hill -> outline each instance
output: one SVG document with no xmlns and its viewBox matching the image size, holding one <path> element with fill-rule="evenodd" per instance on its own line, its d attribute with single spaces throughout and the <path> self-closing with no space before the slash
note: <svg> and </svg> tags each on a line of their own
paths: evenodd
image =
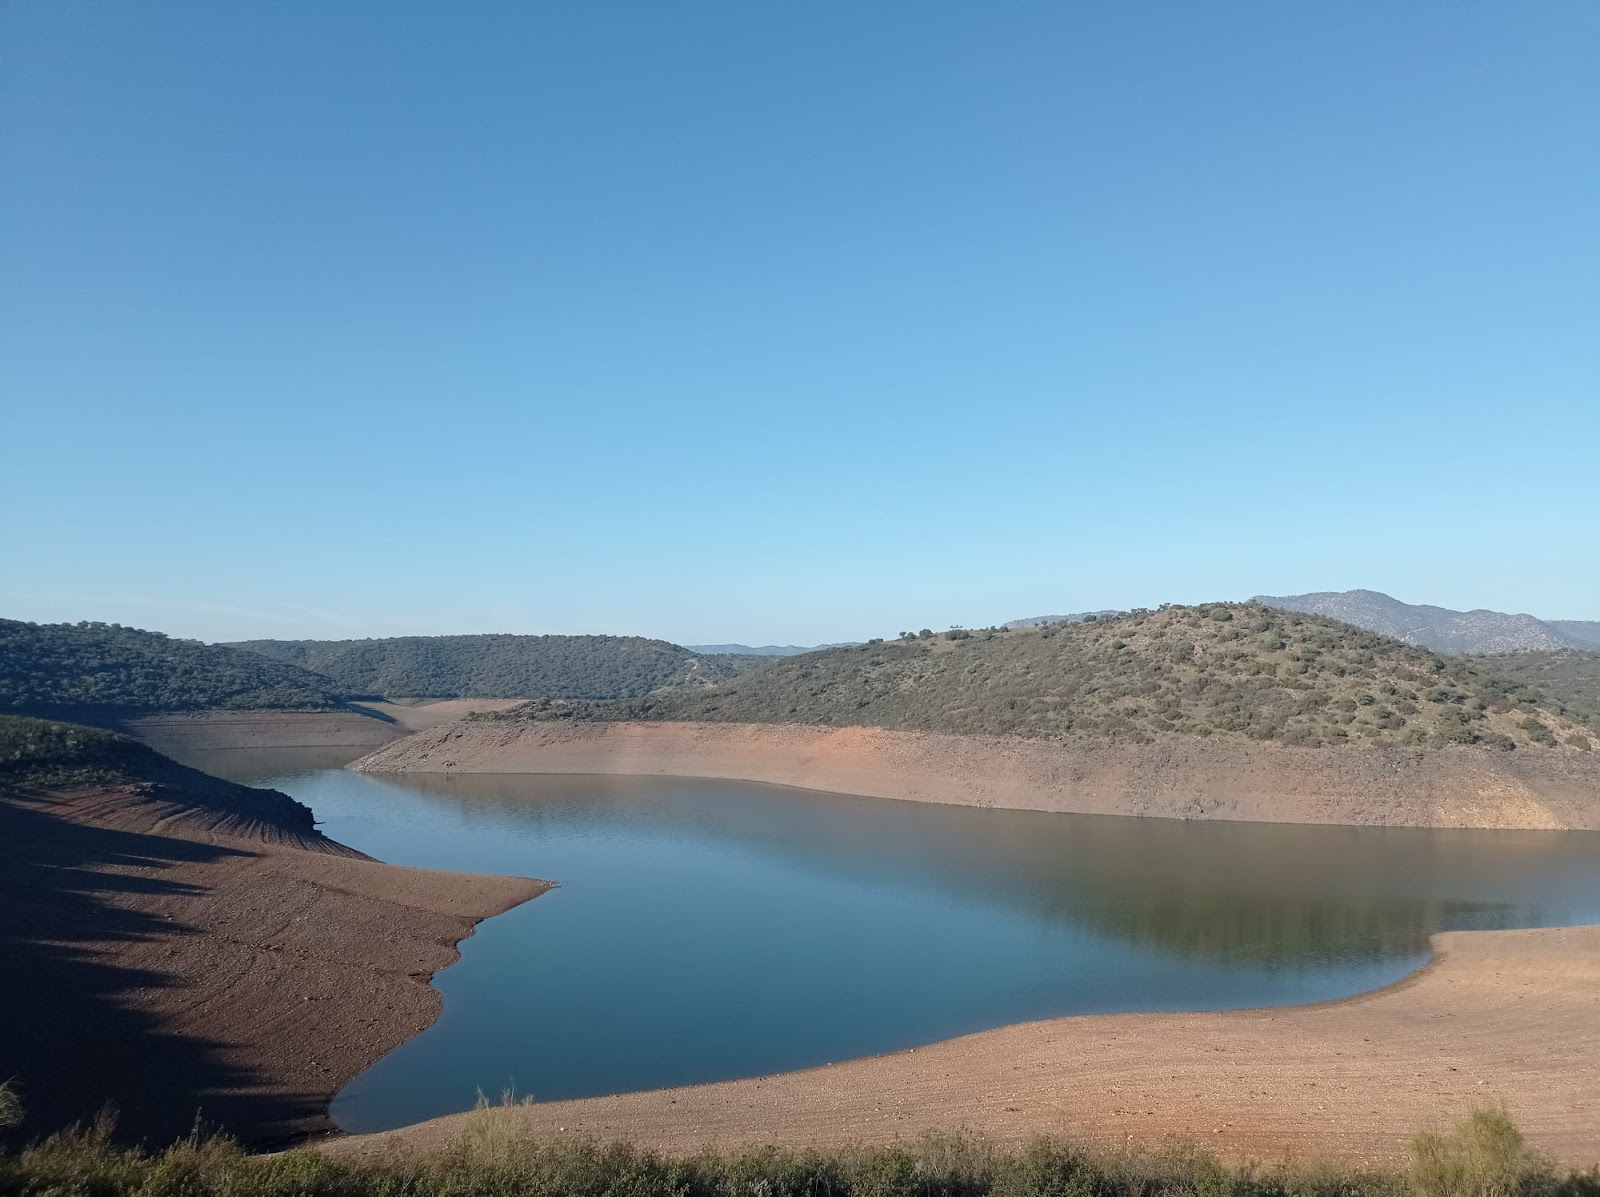
<svg viewBox="0 0 1600 1197">
<path fill-rule="evenodd" d="M 1600 652 L 1564 650 L 1555 652 L 1523 652 L 1475 659 L 1474 665 L 1544 694 L 1574 710 L 1584 712 L 1600 711 Z"/>
<path fill-rule="evenodd" d="M 762 662 L 755 658 L 711 657 L 665 641 L 637 637 L 485 634 L 332 641 L 253 640 L 225 646 L 327 675 L 347 693 L 369 696 L 448 698 L 609 698 L 642 696 L 658 688 L 724 680 Z"/>
<path fill-rule="evenodd" d="M 152 632 L 101 623 L 43 625 L 0 619 L 0 713 L 85 717 L 88 712 L 145 713 L 224 709 L 239 710 L 329 710 L 345 705 L 334 683 L 296 665 Z"/>
<path fill-rule="evenodd" d="M 1258 603 L 1218 603 L 1010 631 L 950 632 L 787 658 L 726 683 L 609 702 L 529 704 L 497 718 L 798 724 L 1145 744 L 1173 738 L 1252 740 L 1311 747 L 1357 744 L 1380 746 L 1475 745 L 1490 748 L 1590 747 L 1590 732 L 1600 732 L 1600 716 L 1573 710 L 1485 669 L 1319 616 L 1273 610 Z"/>
<path fill-rule="evenodd" d="M 1546 624 L 1582 647 L 1600 651 L 1600 621 L 1546 620 Z"/>
<path fill-rule="evenodd" d="M 1252 601 L 1282 610 L 1322 615 L 1416 645 L 1451 654 L 1495 654 L 1529 650 L 1540 651 L 1600 647 L 1600 621 L 1545 621 L 1528 614 L 1511 614 L 1480 609 L 1463 612 L 1435 606 L 1408 604 L 1377 591 L 1354 590 L 1343 592 L 1321 592 L 1287 596 L 1257 596 Z"/>
</svg>

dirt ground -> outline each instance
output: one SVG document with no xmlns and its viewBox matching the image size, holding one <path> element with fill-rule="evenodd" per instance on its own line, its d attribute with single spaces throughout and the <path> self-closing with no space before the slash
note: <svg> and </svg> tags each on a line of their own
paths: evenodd
<svg viewBox="0 0 1600 1197">
<path fill-rule="evenodd" d="M 399 703 L 377 702 L 358 704 L 355 710 L 312 712 L 261 711 L 214 711 L 148 716 L 120 722 L 117 728 L 146 742 L 160 752 L 180 755 L 191 752 L 247 748 L 319 747 L 373 748 L 418 731 L 429 730 L 476 712 L 502 710 L 520 703 L 513 699 L 446 699 Z"/>
<path fill-rule="evenodd" d="M 760 1079 L 453 1116 L 386 1134 L 334 1140 L 325 1149 L 368 1156 L 400 1149 L 437 1150 L 486 1117 L 506 1136 L 619 1138 L 675 1152 L 689 1152 L 702 1145 L 825 1145 L 893 1141 L 931 1131 L 969 1130 L 1007 1141 L 1048 1133 L 1092 1148 L 1159 1147 L 1173 1135 L 1191 1139 L 1233 1160 L 1329 1159 L 1349 1164 L 1398 1163 L 1415 1131 L 1447 1127 L 1474 1108 L 1504 1102 L 1535 1145 L 1572 1166 L 1600 1162 L 1600 927 L 1441 934 L 1431 964 L 1395 987 L 1340 1002 L 1284 1009 L 1213 1013 L 1086 1016 L 1014 1026 L 895 1054 Z"/>
<path fill-rule="evenodd" d="M 188 1132 L 198 1119 L 254 1142 L 275 1142 L 328 1128 L 326 1103 L 356 1073 L 434 1021 L 441 1003 L 430 976 L 457 959 L 456 945 L 481 920 L 543 893 L 543 881 L 407 870 L 370 860 L 315 833 L 307 810 L 288 798 L 193 775 L 179 784 L 98 787 L 61 792 L 0 792 L 0 1025 L 0 1078 L 12 1078 L 30 1114 L 17 1133 L 30 1138 L 114 1106 L 123 1136 L 163 1143 Z"/>
<path fill-rule="evenodd" d="M 606 773 L 727 778 L 870 796 L 966 805 L 1101 814 L 1325 824 L 1513 829 L 1600 829 L 1600 754 L 1561 749 L 1506 753 L 1475 749 L 1305 749 L 1263 744 L 1193 742 L 1146 745 L 1076 744 L 1014 738 L 957 736 L 875 729 L 699 723 L 571 723 L 484 720 L 441 726 L 383 746 L 350 767 L 365 772 Z"/>
</svg>

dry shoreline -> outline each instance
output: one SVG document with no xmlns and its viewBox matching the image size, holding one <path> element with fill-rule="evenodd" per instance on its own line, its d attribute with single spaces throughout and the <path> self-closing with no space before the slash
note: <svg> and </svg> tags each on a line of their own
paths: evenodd
<svg viewBox="0 0 1600 1197">
<path fill-rule="evenodd" d="M 336 747 L 374 748 L 410 734 L 431 729 L 473 713 L 500 710 L 517 704 L 517 699 L 448 699 L 415 703 L 376 702 L 357 704 L 357 709 L 330 711 L 205 711 L 143 716 L 119 721 L 116 727 L 165 754 L 250 748 Z"/>
<path fill-rule="evenodd" d="M 599 773 L 724 778 L 884 798 L 1077 813 L 1324 824 L 1502 829 L 1600 829 L 1600 754 L 1572 750 L 1502 753 L 1476 749 L 1316 749 L 1206 741 L 1152 745 L 1070 744 L 1002 737 L 970 737 L 869 728 L 697 723 L 526 722 L 510 720 L 474 720 L 437 727 L 382 746 L 349 767 L 364 772 Z"/>
<path fill-rule="evenodd" d="M 1431 963 L 1394 986 L 1337 1002 L 1301 1007 L 1194 1014 L 1094 1015 L 1010 1026 L 907 1051 L 770 1077 L 452 1116 L 391 1132 L 332 1141 L 324 1149 L 369 1158 L 396 1150 L 439 1150 L 456 1143 L 486 1116 L 506 1135 L 544 1141 L 560 1138 L 625 1140 L 677 1154 L 704 1146 L 835 1146 L 911 1139 L 925 1132 L 965 1130 L 1012 1142 L 1047 1133 L 1092 1148 L 1158 1148 L 1173 1136 L 1189 1138 L 1233 1160 L 1326 1158 L 1354 1165 L 1398 1163 L 1415 1130 L 1446 1127 L 1479 1106 L 1504 1103 L 1536 1146 L 1575 1168 L 1600 1162 L 1600 927 L 1439 934 Z"/>
<path fill-rule="evenodd" d="M 1172 1136 L 1190 1138 L 1235 1160 L 1325 1157 L 1354 1165 L 1400 1162 L 1416 1129 L 1445 1128 L 1475 1107 L 1504 1102 L 1539 1148 L 1576 1167 L 1600 1162 L 1600 927 L 1437 934 L 1430 963 L 1394 986 L 1333 1003 L 1293 1008 L 1194 1014 L 1098 1015 L 1011 1026 L 899 1053 L 770 1077 L 497 1111 L 488 1114 L 508 1136 L 622 1139 L 672 1152 L 746 1145 L 833 1146 L 965 1129 L 1008 1140 L 1048 1133 L 1095 1148 L 1158 1147 Z M 1213 744 L 1174 749 L 1063 748 L 1035 743 L 845 729 L 698 724 L 579 724 L 479 721 L 428 732 L 381 749 L 351 766 L 363 771 L 611 773 L 720 777 L 892 798 L 1063 811 L 1298 822 L 1501 828 L 1595 828 L 1600 825 L 1600 774 L 1578 753 L 1516 760 L 1468 751 L 1319 753 Z M 470 1131 L 469 1116 L 454 1116 L 383 1134 L 335 1141 L 327 1149 L 359 1155 L 448 1146 Z"/>
<path fill-rule="evenodd" d="M 430 977 L 457 959 L 457 945 L 483 919 L 527 901 L 549 887 L 540 881 L 401 868 L 371 860 L 316 833 L 303 807 L 269 791 L 250 790 L 186 771 L 182 780 L 49 791 L 0 791 L 0 973 L 26 982 L 0 987 L 0 1077 L 14 1078 L 29 1115 L 20 1132 L 32 1138 L 114 1106 L 121 1136 L 163 1144 L 190 1132 L 198 1119 L 254 1143 L 277 1142 L 330 1129 L 327 1102 L 357 1073 L 434 1021 L 442 1003 Z"/>
</svg>

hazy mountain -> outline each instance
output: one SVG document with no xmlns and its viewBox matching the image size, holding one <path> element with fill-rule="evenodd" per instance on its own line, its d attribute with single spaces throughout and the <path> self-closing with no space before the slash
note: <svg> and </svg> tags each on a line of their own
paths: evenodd
<svg viewBox="0 0 1600 1197">
<path fill-rule="evenodd" d="M 1002 626 L 1010 629 L 1029 628 L 1052 624 L 1075 623 L 1119 615 L 1122 612 L 1115 610 L 1102 610 L 1100 611 L 1058 615 L 1046 615 L 1017 619 L 1008 622 Z"/>
<path fill-rule="evenodd" d="M 1254 601 L 1279 609 L 1321 615 L 1441 652 L 1469 655 L 1590 648 L 1600 645 L 1600 623 L 1585 621 L 1545 621 L 1528 614 L 1511 614 L 1481 609 L 1463 612 L 1430 605 L 1410 605 L 1378 591 L 1353 590 L 1344 592 L 1321 592 L 1287 596 L 1256 596 Z"/>
<path fill-rule="evenodd" d="M 706 655 L 735 655 L 769 657 L 778 657 L 798 655 L 823 649 L 849 646 L 858 642 L 836 642 L 812 646 L 778 645 L 750 646 L 736 643 L 686 646 L 690 651 Z"/>
<path fill-rule="evenodd" d="M 1221 603 L 1195 607 L 1170 607 L 1019 630 L 955 630 L 786 658 L 717 685 L 660 690 L 645 697 L 588 703 L 538 702 L 506 713 L 503 718 L 698 721 L 846 726 L 1139 743 L 1213 737 L 1331 748 L 1342 745 L 1473 745 L 1504 750 L 1588 745 L 1600 715 L 1563 711 L 1479 663 L 1456 660 L 1318 615 L 1273 610 L 1260 604 Z"/>
<path fill-rule="evenodd" d="M 1545 620 L 1545 624 L 1576 641 L 1579 646 L 1591 649 L 1600 649 L 1600 621 L 1552 620 Z"/>
<path fill-rule="evenodd" d="M 329 641 L 259 640 L 233 643 L 229 648 L 301 666 L 327 676 L 349 694 L 393 697 L 604 698 L 640 696 L 663 686 L 722 680 L 763 662 L 748 657 L 704 655 L 669 642 L 638 637 L 488 634 Z"/>
</svg>

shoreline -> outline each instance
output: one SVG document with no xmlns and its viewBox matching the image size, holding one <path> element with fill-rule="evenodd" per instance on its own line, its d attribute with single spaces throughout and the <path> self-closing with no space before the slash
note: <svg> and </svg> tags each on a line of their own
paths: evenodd
<svg viewBox="0 0 1600 1197">
<path fill-rule="evenodd" d="M 970 737 L 858 727 L 692 723 L 529 722 L 485 719 L 441 725 L 386 744 L 347 766 L 359 772 L 624 774 L 716 778 L 881 798 L 1049 812 L 1338 825 L 1536 830 L 1600 830 L 1600 754 L 1555 749 L 1536 757 L 1468 749 L 1306 749 L 1224 742 L 1170 742 L 1147 746 L 1061 743 L 1001 737 Z"/>
<path fill-rule="evenodd" d="M 1324 1158 L 1363 1166 L 1401 1162 L 1414 1132 L 1447 1127 L 1478 1106 L 1504 1104 L 1535 1146 L 1572 1167 L 1600 1162 L 1600 926 L 1436 934 L 1429 959 L 1402 979 L 1367 993 L 1308 1005 L 1219 1012 L 1087 1015 L 1017 1024 L 920 1047 L 771 1076 L 450 1116 L 387 1132 L 330 1140 L 322 1149 L 369 1159 L 399 1150 L 445 1150 L 493 1123 L 495 1133 L 515 1137 L 631 1142 L 673 1154 L 690 1154 L 702 1146 L 823 1148 L 911 1139 L 931 1131 L 968 1131 L 1008 1142 L 1046 1134 L 1089 1149 L 1159 1148 L 1178 1135 L 1234 1161 Z"/>
<path fill-rule="evenodd" d="M 0 895 L 9 917 L 0 932 L 0 967 L 29 982 L 0 992 L 0 1023 L 28 1033 L 0 1037 L 0 1074 L 14 1079 L 28 1115 L 18 1132 L 33 1139 L 74 1122 L 90 1124 L 105 1105 L 116 1109 L 118 1138 L 164 1144 L 188 1134 L 198 1119 L 253 1144 L 282 1144 L 333 1131 L 327 1105 L 355 1075 L 436 1021 L 443 1004 L 431 978 L 455 961 L 479 922 L 535 898 L 551 885 L 532 879 L 410 869 L 378 862 L 316 833 L 304 808 L 273 792 L 247 789 L 184 770 L 180 781 L 0 792 Z"/>
<path fill-rule="evenodd" d="M 411 702 L 363 702 L 341 710 L 315 711 L 208 711 L 145 715 L 106 721 L 166 755 L 234 749 L 315 747 L 373 749 L 406 736 L 431 729 L 475 713 L 502 710 L 517 704 L 518 700 L 494 699 L 446 699 Z"/>
</svg>

